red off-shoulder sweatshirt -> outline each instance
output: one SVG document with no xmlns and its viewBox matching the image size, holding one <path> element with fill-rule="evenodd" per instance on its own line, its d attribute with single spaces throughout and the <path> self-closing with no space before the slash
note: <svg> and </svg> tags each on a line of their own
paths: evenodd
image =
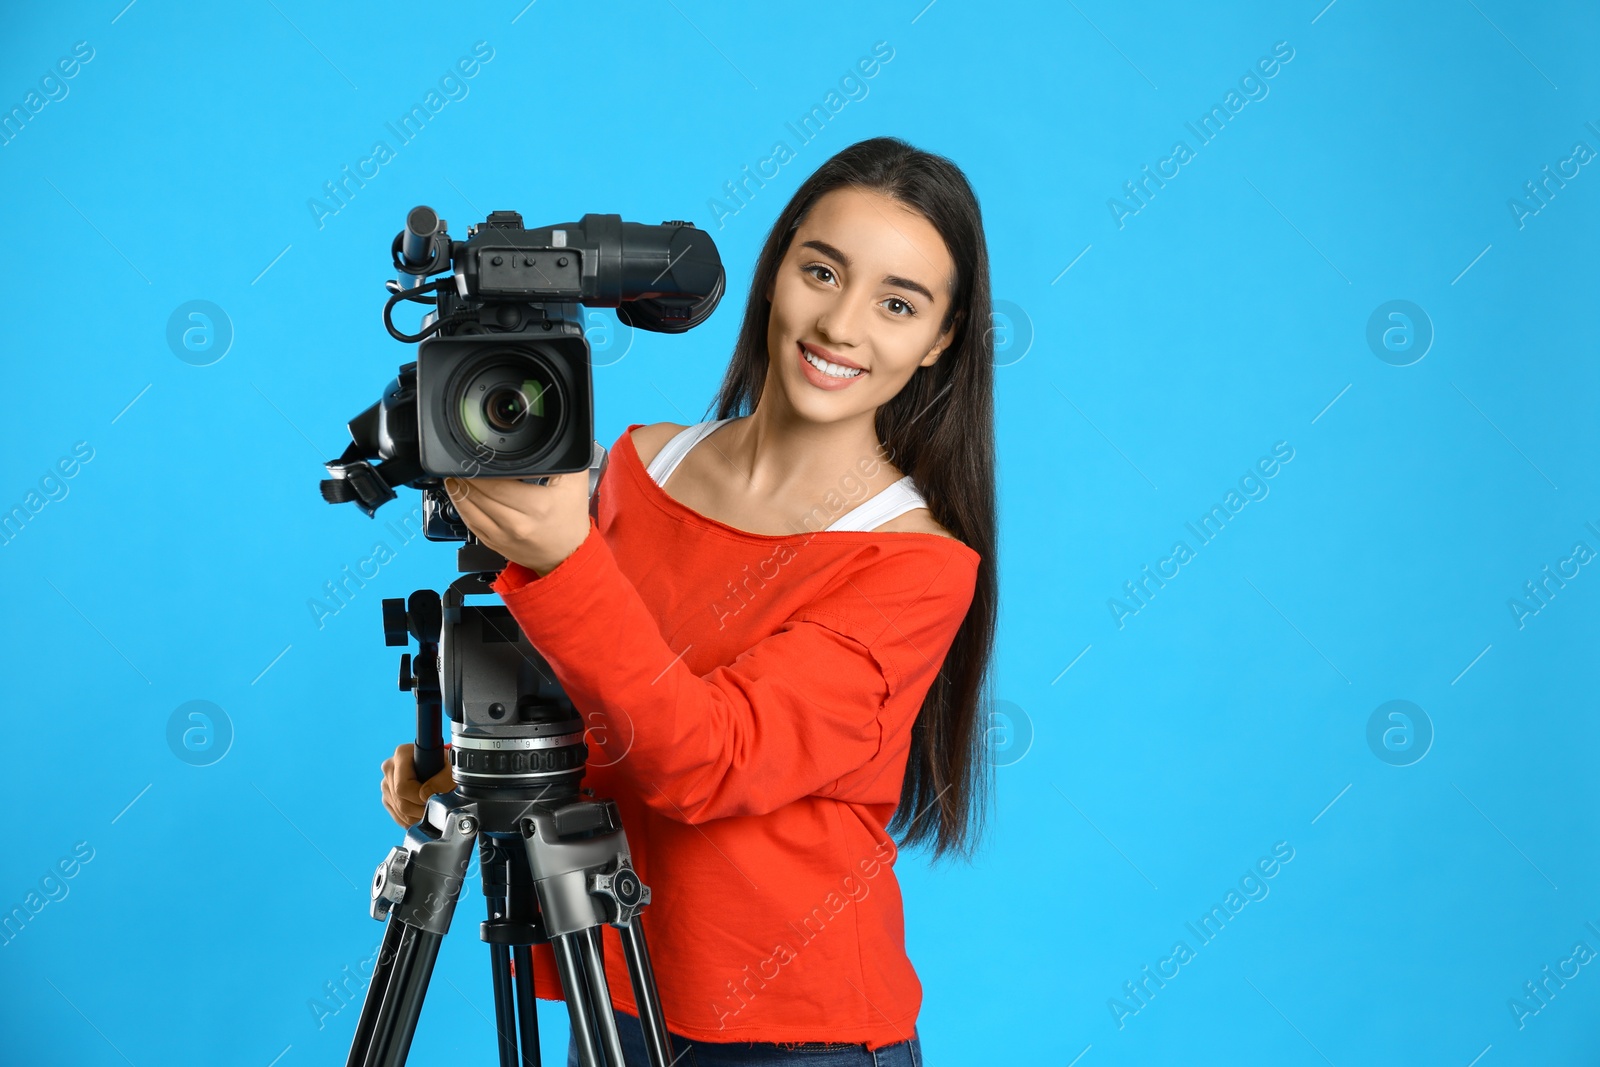
<svg viewBox="0 0 1600 1067">
<path fill-rule="evenodd" d="M 570 557 L 544 576 L 511 562 L 493 585 L 585 719 L 591 752 L 585 785 L 617 802 L 635 865 L 654 896 L 642 914 L 667 1025 L 673 1032 L 702 1041 L 851 1041 L 875 1048 L 911 1037 L 921 1002 L 921 985 L 905 950 L 902 900 L 893 867 L 897 849 L 884 828 L 898 805 L 914 719 L 972 600 L 979 554 L 955 539 L 924 533 L 821 532 L 766 536 L 737 530 L 682 505 L 653 483 L 626 432 L 614 444 L 589 536 Z M 613 1005 L 637 1015 L 618 932 L 602 928 L 606 968 Z M 534 949 L 536 990 L 545 999 L 563 999 L 552 952 L 547 944 Z M 853 504 L 842 490 L 822 502 L 830 520 Z"/>
</svg>

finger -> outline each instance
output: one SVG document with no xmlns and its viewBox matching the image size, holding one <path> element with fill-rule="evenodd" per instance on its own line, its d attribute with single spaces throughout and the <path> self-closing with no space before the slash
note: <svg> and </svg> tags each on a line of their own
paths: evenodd
<svg viewBox="0 0 1600 1067">
<path fill-rule="evenodd" d="M 405 783 L 415 780 L 415 771 L 414 764 L 408 752 L 402 752 L 398 750 L 393 760 L 391 779 L 395 787 L 404 789 Z"/>
<path fill-rule="evenodd" d="M 562 475 L 546 475 L 540 477 L 547 479 L 543 484 L 517 477 L 481 478 L 466 480 L 466 489 L 461 495 L 483 506 L 482 502 L 487 501 L 515 510 L 521 510 L 529 501 L 545 496 L 547 491 L 559 484 Z"/>
<path fill-rule="evenodd" d="M 448 497 L 453 505 L 460 511 L 463 503 L 476 494 L 468 481 L 456 478 L 445 478 L 443 483 Z"/>
<path fill-rule="evenodd" d="M 443 477 L 443 483 L 446 490 L 453 498 L 469 498 L 479 495 L 484 491 L 483 484 L 491 479 L 480 477 L 464 477 L 457 475 Z"/>
<path fill-rule="evenodd" d="M 390 789 L 384 796 L 384 801 L 395 814 L 404 814 L 416 805 L 416 799 L 407 793 L 403 786 L 398 789 Z"/>
<path fill-rule="evenodd" d="M 452 497 L 452 504 L 461 523 L 482 543 L 494 550 L 491 540 L 496 537 L 496 532 L 492 527 L 491 522 L 479 511 L 475 505 L 463 497 Z"/>
<path fill-rule="evenodd" d="M 487 500 L 509 505 L 507 483 L 516 479 L 496 479 L 484 478 L 470 479 L 446 478 L 445 483 L 453 501 L 465 502 L 482 510 Z"/>
<path fill-rule="evenodd" d="M 420 811 L 426 804 L 432 794 L 422 782 L 413 782 L 407 794 L 408 801 Z"/>
<path fill-rule="evenodd" d="M 413 824 L 421 819 L 425 807 L 424 803 L 414 799 L 403 797 L 399 804 L 400 811 L 408 820 L 407 826 Z"/>
<path fill-rule="evenodd" d="M 456 483 L 456 491 L 463 501 L 481 512 L 493 512 L 495 506 L 517 511 L 518 495 L 526 500 L 526 493 L 518 493 L 518 486 L 526 485 L 515 478 L 470 478 L 466 481 L 459 478 L 446 478 L 445 484 Z M 539 486 L 533 486 L 534 490 L 538 490 Z"/>
<path fill-rule="evenodd" d="M 503 492 L 498 495 L 489 491 L 474 492 L 456 506 L 464 519 L 473 518 L 492 526 L 495 531 L 511 530 L 517 521 L 524 515 L 524 510 L 507 501 Z M 480 481 L 515 481 L 507 480 L 485 479 Z M 463 505 L 472 513 L 463 510 Z M 531 487 L 536 490 L 541 487 Z"/>
<path fill-rule="evenodd" d="M 467 479 L 456 477 L 446 477 L 444 482 L 447 493 L 454 502 L 469 501 L 474 502 L 485 497 L 493 497 L 498 495 L 494 483 L 497 479 L 477 478 Z"/>
<path fill-rule="evenodd" d="M 419 791 L 424 797 L 443 792 L 451 792 L 455 787 L 451 766 L 447 763 L 443 768 L 423 784 Z"/>
<path fill-rule="evenodd" d="M 485 523 L 485 517 L 478 503 L 482 495 L 467 487 L 467 483 L 459 479 L 447 478 L 444 483 L 452 504 L 463 522 L 476 534 Z"/>
<path fill-rule="evenodd" d="M 474 533 L 478 533 L 484 522 L 482 515 L 477 505 L 478 494 L 471 488 L 469 483 L 461 479 L 445 478 L 444 485 L 451 504 L 461 521 Z"/>
</svg>

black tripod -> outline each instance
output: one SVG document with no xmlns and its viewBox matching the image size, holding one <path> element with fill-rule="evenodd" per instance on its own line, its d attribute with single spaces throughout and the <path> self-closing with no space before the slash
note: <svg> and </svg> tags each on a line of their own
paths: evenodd
<svg viewBox="0 0 1600 1067">
<path fill-rule="evenodd" d="M 485 592 L 505 559 L 470 540 L 458 553 L 460 576 L 441 597 L 431 589 L 383 602 L 387 644 L 420 643 L 416 657 L 401 656 L 400 688 L 415 692 L 418 714 L 417 777 L 424 782 L 442 768 L 441 708 L 451 720 L 454 791 L 429 797 L 423 817 L 378 867 L 372 889 L 372 916 L 388 923 L 346 1067 L 399 1067 L 406 1059 L 441 941 L 447 933 L 476 841 L 488 917 L 479 930 L 490 949 L 500 1067 L 540 1064 L 531 945 L 551 943 L 582 1067 L 625 1067 L 603 965 L 601 923 L 619 928 L 652 1066 L 669 1067 L 672 1056 L 639 913 L 651 896 L 634 869 L 615 803 L 580 787 L 587 755 L 582 720 L 505 606 L 466 606 L 465 596 Z M 424 507 L 450 508 L 429 492 Z"/>
</svg>

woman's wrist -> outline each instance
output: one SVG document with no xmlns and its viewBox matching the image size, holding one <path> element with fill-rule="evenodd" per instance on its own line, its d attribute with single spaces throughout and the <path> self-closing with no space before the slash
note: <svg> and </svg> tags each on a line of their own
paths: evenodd
<svg viewBox="0 0 1600 1067">
<path fill-rule="evenodd" d="M 543 582 L 550 575 L 552 580 L 559 580 L 566 572 L 562 571 L 560 576 L 553 573 L 583 552 L 590 538 L 600 538 L 599 533 L 593 522 L 588 520 L 584 535 L 572 549 L 562 554 L 560 558 L 548 563 L 536 558 L 538 553 L 520 553 L 517 559 L 510 558 L 493 585 L 495 591 L 503 593 L 515 591 L 527 585 Z"/>
</svg>

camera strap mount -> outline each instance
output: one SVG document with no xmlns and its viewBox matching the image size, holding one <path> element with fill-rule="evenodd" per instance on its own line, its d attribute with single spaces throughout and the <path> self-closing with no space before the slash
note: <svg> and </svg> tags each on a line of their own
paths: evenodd
<svg viewBox="0 0 1600 1067">
<path fill-rule="evenodd" d="M 397 496 L 392 487 L 413 481 L 423 475 L 421 463 L 395 458 L 375 465 L 363 457 L 361 448 L 352 442 L 339 459 L 324 464 L 332 478 L 320 480 L 319 486 L 324 500 L 330 503 L 354 502 L 371 518 L 380 506 Z"/>
</svg>

